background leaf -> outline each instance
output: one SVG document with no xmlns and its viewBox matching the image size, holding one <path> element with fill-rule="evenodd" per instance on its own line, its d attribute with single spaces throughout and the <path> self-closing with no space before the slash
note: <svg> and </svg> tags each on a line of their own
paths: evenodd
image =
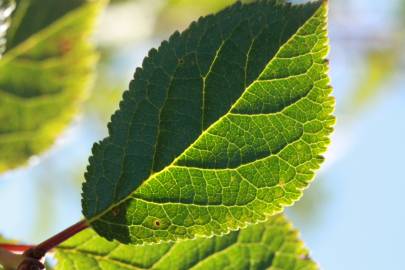
<svg viewBox="0 0 405 270">
<path fill-rule="evenodd" d="M 235 0 L 218 0 L 214 1 L 196 0 L 192 1 L 186 0 L 168 0 L 164 2 L 161 11 L 156 22 L 156 27 L 160 32 L 164 32 L 169 26 L 176 25 L 180 27 L 179 29 L 184 29 L 196 16 L 201 15 L 205 15 L 214 12 L 216 12 L 236 2 Z M 242 3 L 251 2 L 255 0 L 243 0 Z"/>
<path fill-rule="evenodd" d="M 239 231 L 220 237 L 182 241 L 175 243 L 165 243 L 154 245 L 134 246 L 121 244 L 117 242 L 109 242 L 99 236 L 93 231 L 89 229 L 76 236 L 59 247 L 56 255 L 58 262 L 56 269 L 60 270 L 103 269 L 115 270 L 144 269 L 174 269 L 178 270 L 185 269 L 267 269 L 290 270 L 306 269 L 307 270 L 318 269 L 317 265 L 308 257 L 308 252 L 299 239 L 297 233 L 283 216 L 278 215 L 271 218 L 268 222 L 254 225 Z"/>
<path fill-rule="evenodd" d="M 41 152 L 50 146 L 63 129 L 72 118 L 80 102 L 84 99 L 91 77 L 96 58 L 95 51 L 88 41 L 96 17 L 104 4 L 104 0 L 90 1 L 45 1 L 33 0 L 29 1 L 19 1 L 8 36 L 8 50 L 0 62 L 0 172 L 16 167 L 26 162 L 28 158 Z"/>
<path fill-rule="evenodd" d="M 10 23 L 10 17 L 15 7 L 15 2 L 12 0 L 1 0 L 0 3 L 0 59 L 6 48 L 6 36 Z"/>
<path fill-rule="evenodd" d="M 13 22 L 8 33 L 7 44 L 8 49 L 14 48 L 19 44 L 25 41 L 33 35 L 45 29 L 72 11 L 89 1 L 83 0 L 72 0 L 68 1 L 64 0 L 16 0 L 18 7 L 13 17 Z"/>
<path fill-rule="evenodd" d="M 8 239 L 4 237 L 0 234 L 0 243 L 3 244 L 15 244 L 18 242 L 16 241 L 15 241 Z M 4 268 L 0 263 L 0 270 L 3 270 Z"/>
<path fill-rule="evenodd" d="M 201 19 L 182 34 L 176 33 L 157 50 L 152 50 L 144 61 L 143 68 L 138 70 L 109 126 L 109 137 L 94 146 L 83 190 L 83 213 L 97 232 L 109 239 L 116 239 L 125 243 L 155 242 L 226 233 L 252 223 L 265 220 L 267 216 L 281 211 L 283 206 L 290 205 L 299 198 L 323 159 L 320 154 L 325 152 L 334 119 L 331 115 L 333 107 L 325 57 L 328 50 L 326 32 L 326 3 L 318 2 L 305 5 L 292 6 L 274 1 L 261 1 L 248 5 L 236 4 L 218 14 Z"/>
</svg>

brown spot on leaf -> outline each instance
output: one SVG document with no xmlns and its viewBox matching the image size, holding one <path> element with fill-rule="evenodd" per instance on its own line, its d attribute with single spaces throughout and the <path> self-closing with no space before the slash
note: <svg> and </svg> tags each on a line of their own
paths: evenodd
<svg viewBox="0 0 405 270">
<path fill-rule="evenodd" d="M 115 217 L 119 215 L 120 211 L 119 207 L 116 207 L 112 209 L 112 215 Z"/>
</svg>

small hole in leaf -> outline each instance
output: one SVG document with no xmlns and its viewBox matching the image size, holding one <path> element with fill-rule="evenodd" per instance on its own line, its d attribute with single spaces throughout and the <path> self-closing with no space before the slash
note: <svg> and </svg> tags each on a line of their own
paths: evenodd
<svg viewBox="0 0 405 270">
<path fill-rule="evenodd" d="M 161 226 L 160 220 L 155 220 L 154 224 L 156 225 L 154 226 L 160 227 L 160 224 Z"/>
<path fill-rule="evenodd" d="M 184 64 L 184 60 L 185 59 L 182 58 L 178 59 L 178 63 L 179 65 L 183 65 Z"/>
</svg>

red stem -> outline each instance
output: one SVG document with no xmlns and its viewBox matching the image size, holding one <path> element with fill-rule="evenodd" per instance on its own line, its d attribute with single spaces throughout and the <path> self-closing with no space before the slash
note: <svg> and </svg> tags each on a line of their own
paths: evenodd
<svg viewBox="0 0 405 270">
<path fill-rule="evenodd" d="M 35 247 L 31 245 L 9 244 L 1 244 L 0 242 L 0 248 L 2 248 L 9 251 L 14 252 L 23 252 L 29 249 Z"/>
<path fill-rule="evenodd" d="M 49 251 L 81 231 L 89 227 L 87 220 L 82 220 L 48 239 L 36 246 L 31 245 L 11 244 L 0 243 L 0 248 L 7 250 L 11 252 L 26 252 L 32 254 L 36 258 L 40 259 Z"/>
<path fill-rule="evenodd" d="M 18 268 L 19 270 L 34 269 L 45 269 L 44 265 L 40 261 L 46 254 L 49 251 L 81 231 L 89 227 L 89 223 L 85 220 L 82 220 L 48 239 L 36 246 L 25 245 L 5 244 L 0 244 L 0 263 L 3 264 L 9 268 Z M 13 253 L 24 253 L 19 255 Z"/>
</svg>

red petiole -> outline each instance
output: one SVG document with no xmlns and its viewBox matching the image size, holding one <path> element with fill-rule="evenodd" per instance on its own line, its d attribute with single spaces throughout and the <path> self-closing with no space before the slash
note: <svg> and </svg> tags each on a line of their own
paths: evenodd
<svg viewBox="0 0 405 270">
<path fill-rule="evenodd" d="M 1 244 L 0 242 L 0 248 L 2 248 L 11 252 L 20 253 L 24 252 L 29 249 L 35 247 L 31 245 L 9 244 Z"/>
<path fill-rule="evenodd" d="M 23 253 L 23 255 L 27 260 L 23 261 L 18 269 L 30 269 L 30 263 L 37 263 L 42 265 L 39 261 L 51 250 L 56 247 L 63 242 L 83 230 L 89 227 L 87 220 L 83 220 L 71 226 L 41 243 L 35 246 L 27 245 L 1 244 L 0 245 L 0 249 L 6 250 L 10 252 L 17 253 Z"/>
</svg>

